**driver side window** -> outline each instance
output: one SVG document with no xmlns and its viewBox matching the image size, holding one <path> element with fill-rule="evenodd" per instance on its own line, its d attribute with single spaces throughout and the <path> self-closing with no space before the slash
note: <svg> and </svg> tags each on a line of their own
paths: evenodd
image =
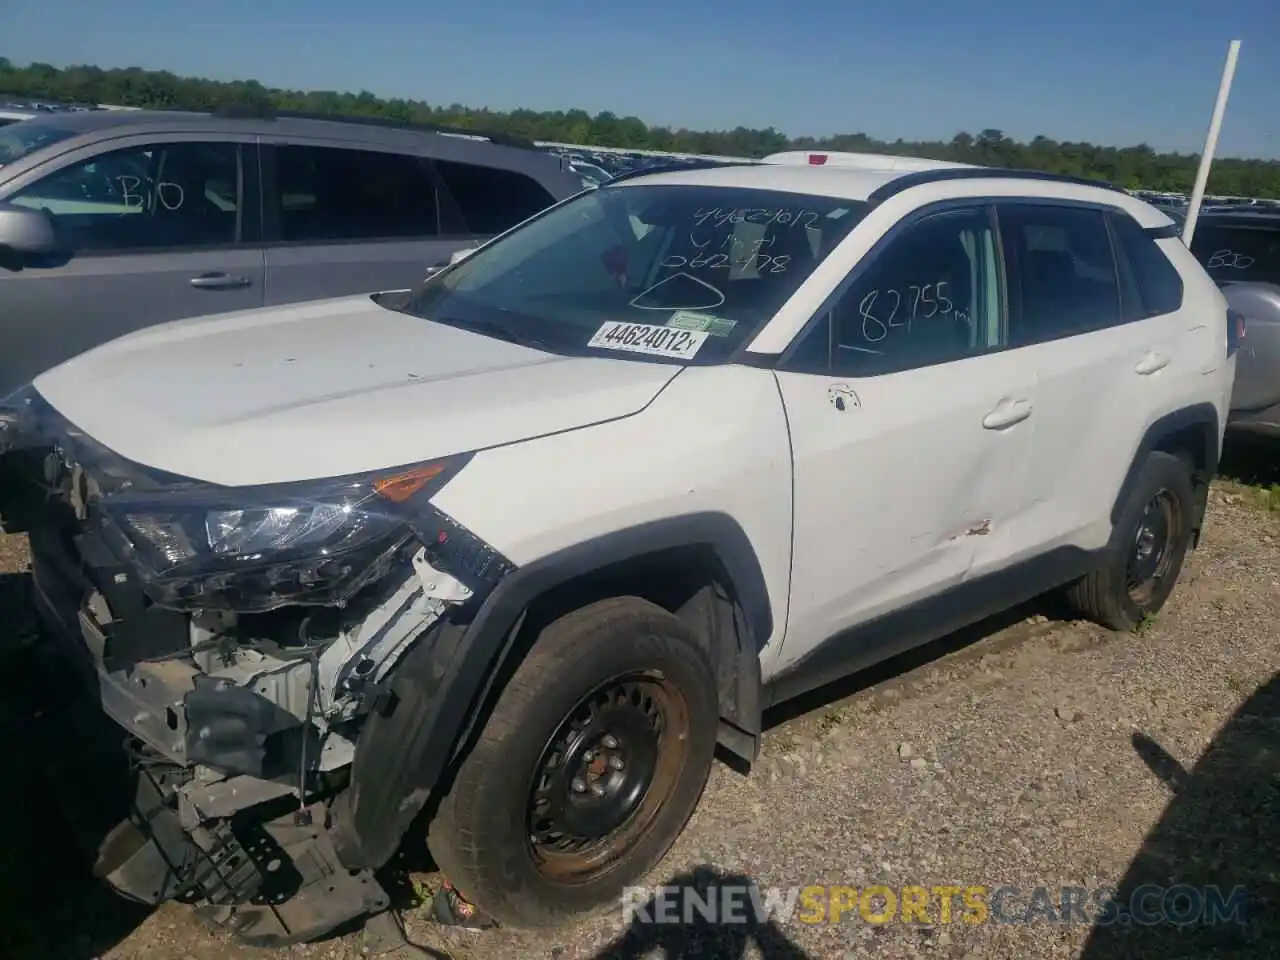
<svg viewBox="0 0 1280 960">
<path fill-rule="evenodd" d="M 805 369 L 821 368 L 820 355 L 825 353 L 828 372 L 845 377 L 872 376 L 949 362 L 985 353 L 1004 345 L 1003 315 L 997 262 L 998 254 L 990 212 L 985 206 L 932 214 L 902 230 L 874 259 L 840 297 L 824 321 L 809 336 L 825 339 L 825 351 L 817 344 L 805 344 L 800 352 L 810 357 Z"/>
<path fill-rule="evenodd" d="M 155 248 L 163 249 L 232 244 L 238 240 L 243 188 L 240 148 L 236 143 L 181 142 L 129 148 L 105 153 L 58 170 L 8 199 L 10 203 L 47 211 L 54 219 L 60 242 L 71 251 L 113 251 Z"/>
</svg>

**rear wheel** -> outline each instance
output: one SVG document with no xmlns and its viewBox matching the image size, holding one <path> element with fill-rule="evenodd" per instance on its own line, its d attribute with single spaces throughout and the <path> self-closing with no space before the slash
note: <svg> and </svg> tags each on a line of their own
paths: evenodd
<svg viewBox="0 0 1280 960">
<path fill-rule="evenodd" d="M 516 928 L 552 925 L 616 901 L 625 886 L 639 879 L 665 855 L 697 805 L 712 763 L 718 718 L 717 687 L 705 650 L 676 617 L 642 599 L 618 598 L 594 604 L 562 617 L 543 631 L 501 695 L 476 745 L 464 761 L 429 830 L 429 848 L 440 869 L 461 894 L 499 922 Z"/>
<path fill-rule="evenodd" d="M 1111 629 L 1130 630 L 1163 607 L 1176 582 L 1192 538 L 1191 523 L 1195 508 L 1191 468 L 1186 460 L 1159 450 L 1148 455 L 1123 506 L 1101 566 L 1068 589 L 1068 599 L 1082 614 Z"/>
</svg>

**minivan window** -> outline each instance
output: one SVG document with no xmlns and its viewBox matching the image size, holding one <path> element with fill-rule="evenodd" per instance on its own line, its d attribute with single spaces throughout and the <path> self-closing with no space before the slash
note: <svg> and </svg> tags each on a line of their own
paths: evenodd
<svg viewBox="0 0 1280 960">
<path fill-rule="evenodd" d="M 277 206 L 280 239 L 286 242 L 343 241 L 429 237 L 439 234 L 437 185 L 428 161 L 418 157 L 386 152 L 283 144 L 275 148 L 276 168 L 275 202 Z"/>
<path fill-rule="evenodd" d="M 1269 223 L 1264 221 L 1257 224 L 1223 225 L 1205 219 L 1198 222 L 1192 242 L 1192 251 L 1212 278 L 1218 283 L 1241 281 L 1280 283 L 1280 216 Z"/>
<path fill-rule="evenodd" d="M 45 210 L 53 217 L 61 246 L 74 251 L 111 251 L 150 248 L 164 249 L 233 244 L 238 238 L 242 183 L 239 144 L 220 142 L 176 142 L 141 146 L 103 153 L 55 171 L 9 198 L 15 204 Z"/>
<path fill-rule="evenodd" d="M 463 219 L 472 234 L 483 236 L 501 233 L 553 204 L 555 199 L 535 180 L 525 175 L 508 170 L 435 159 L 434 164 L 450 194 L 460 207 Z"/>
<path fill-rule="evenodd" d="M 662 184 L 604 186 L 559 205 L 426 282 L 405 309 L 424 318 L 563 353 L 650 359 L 660 356 L 688 361 L 723 361 L 767 322 L 863 215 L 865 204 L 843 199 L 741 188 Z"/>
<path fill-rule="evenodd" d="M 36 119 L 8 123 L 0 133 L 0 166 L 15 162 L 33 151 L 73 136 L 72 132 Z"/>
<path fill-rule="evenodd" d="M 1104 212 L 1091 208 L 1018 202 L 998 205 L 1003 246 L 1016 277 L 1011 293 L 1010 346 L 1020 346 L 1096 331 L 1121 322 L 1120 288 Z"/>
</svg>

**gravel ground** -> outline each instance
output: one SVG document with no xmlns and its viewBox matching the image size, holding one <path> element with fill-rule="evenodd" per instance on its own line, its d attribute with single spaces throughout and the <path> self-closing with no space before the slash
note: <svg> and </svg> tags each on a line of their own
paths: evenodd
<svg viewBox="0 0 1280 960">
<path fill-rule="evenodd" d="M 420 908 L 403 914 L 412 941 L 456 958 L 632 958 L 668 956 L 793 958 L 900 957 L 974 958 L 1259 957 L 1280 953 L 1280 583 L 1280 495 L 1225 482 L 1214 489 L 1206 535 L 1165 612 L 1133 636 L 1059 618 L 1050 606 L 1032 607 L 1017 623 L 991 623 L 875 672 L 818 703 L 772 719 L 761 763 L 749 778 L 718 766 L 690 827 L 649 882 L 703 885 L 724 877 L 749 877 L 760 885 L 1019 886 L 1021 907 L 1033 887 L 1132 887 L 1142 883 L 1246 886 L 1250 897 L 1248 923 L 1207 928 L 1095 928 L 1085 922 L 1009 924 L 951 922 L 869 924 L 854 913 L 842 924 L 805 924 L 796 917 L 756 930 L 750 944 L 739 943 L 747 928 L 649 927 L 626 934 L 621 910 L 554 934 L 476 933 L 434 926 Z M 71 862 L 34 787 L 6 791 L 5 830 L 0 835 L 0 896 L 7 904 L 0 954 L 13 957 L 131 960 L 263 956 L 201 929 L 182 907 L 168 906 L 148 915 L 97 890 Z M 375 951 L 360 932 L 275 954 L 282 957 L 355 958 Z M 0 625 L 22 620 L 22 576 L 0 574 Z M 25 785 L 39 770 L 18 739 L 8 783 Z M 22 541 L 0 537 L 0 572 L 26 569 Z"/>
</svg>

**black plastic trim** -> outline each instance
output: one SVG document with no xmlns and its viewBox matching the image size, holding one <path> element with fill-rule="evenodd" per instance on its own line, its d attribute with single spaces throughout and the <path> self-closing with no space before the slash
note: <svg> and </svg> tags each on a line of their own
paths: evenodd
<svg viewBox="0 0 1280 960">
<path fill-rule="evenodd" d="M 1122 189 L 1108 182 L 1032 170 L 979 167 L 970 168 L 958 167 L 915 171 L 895 178 L 870 193 L 866 201 L 872 208 L 905 191 L 918 186 L 955 180 L 1008 179 L 1063 183 L 1093 187 L 1123 193 Z"/>
<path fill-rule="evenodd" d="M 262 214 L 263 210 L 261 173 L 260 166 L 260 148 L 258 143 L 238 142 L 241 185 L 240 197 L 241 211 L 238 242 L 251 245 L 262 244 Z"/>
<path fill-rule="evenodd" d="M 1152 227 L 1142 227 L 1143 231 L 1154 240 L 1167 239 L 1178 239 L 1181 235 L 1181 231 L 1176 223 L 1171 223 L 1167 225 Z"/>
<path fill-rule="evenodd" d="M 469 736 L 474 718 L 530 604 L 549 590 L 606 566 L 668 549 L 698 545 L 710 545 L 723 565 L 742 611 L 748 651 L 756 656 L 773 632 L 773 619 L 763 572 L 747 535 L 732 517 L 719 513 L 699 513 L 643 524 L 576 545 L 511 571 L 483 601 L 468 624 L 446 623 L 436 630 L 434 639 L 414 651 L 393 677 L 389 696 L 362 730 L 352 774 L 352 786 L 341 821 L 339 849 L 347 867 L 380 868 L 393 854 L 402 837 Z"/>
<path fill-rule="evenodd" d="M 831 637 L 771 681 L 765 689 L 765 708 L 772 707 L 966 627 L 1063 585 L 1087 573 L 1098 562 L 1095 553 L 1066 546 L 882 616 Z"/>
<path fill-rule="evenodd" d="M 1110 515 L 1112 524 L 1118 522 L 1126 501 L 1148 454 L 1160 447 L 1167 438 L 1190 427 L 1207 427 L 1203 452 L 1205 467 L 1203 480 L 1205 484 L 1216 475 L 1221 452 L 1219 441 L 1220 432 L 1217 408 L 1206 402 L 1184 408 L 1163 416 L 1148 427 L 1136 451 L 1114 502 Z M 1199 530 L 1204 511 L 1200 507 L 1200 516 L 1193 518 L 1192 529 Z"/>
</svg>

